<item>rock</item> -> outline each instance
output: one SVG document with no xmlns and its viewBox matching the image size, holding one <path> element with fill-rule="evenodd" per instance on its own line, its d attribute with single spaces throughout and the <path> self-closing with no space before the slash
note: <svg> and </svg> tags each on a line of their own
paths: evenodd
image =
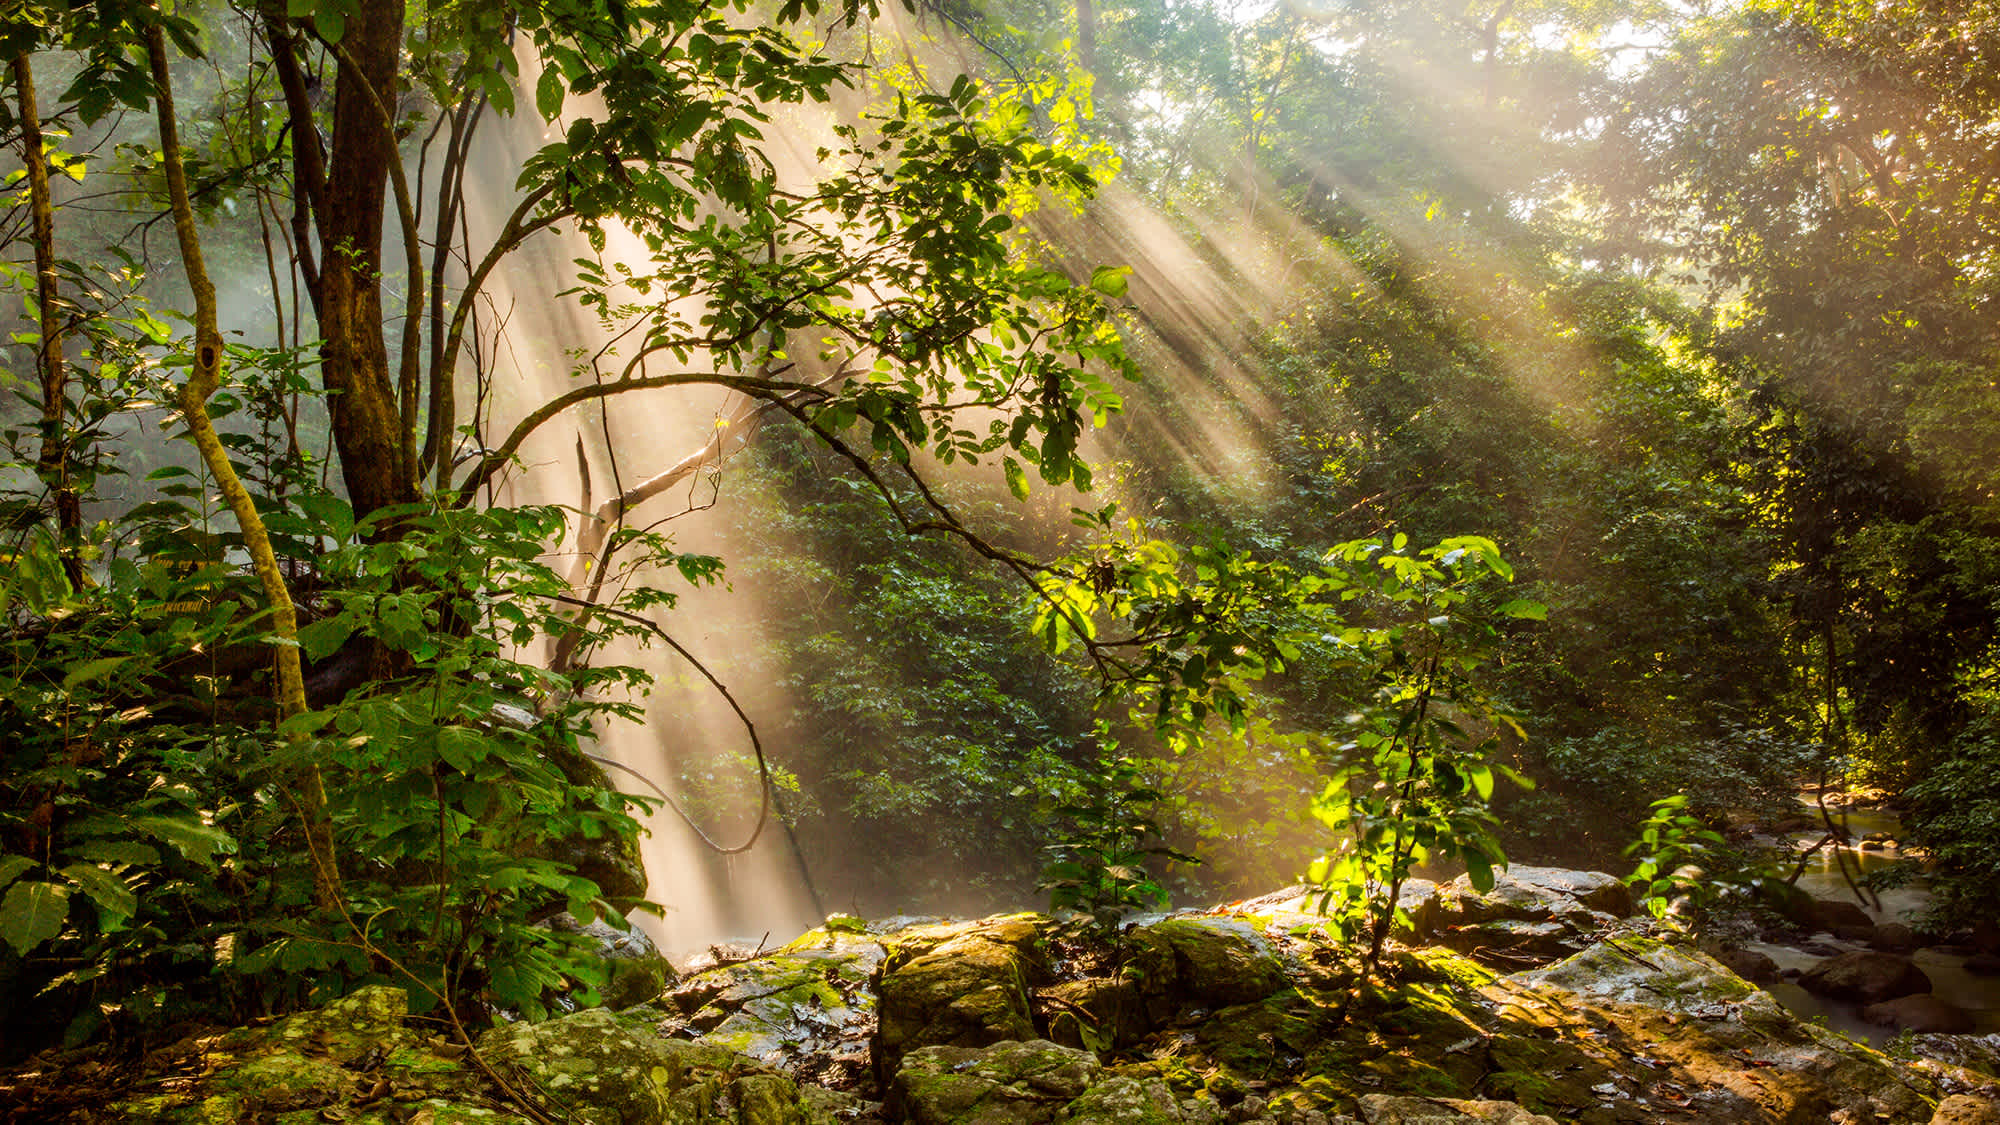
<svg viewBox="0 0 2000 1125">
<path fill-rule="evenodd" d="M 1166 1082 L 1158 1078 L 1138 1078 L 1121 1074 L 1108 1076 L 1093 1085 L 1059 1112 L 1055 1120 L 1061 1125 L 1184 1125 L 1187 1115 Z"/>
<path fill-rule="evenodd" d="M 1441 890 L 1437 884 L 1428 880 L 1414 878 L 1405 881 L 1398 892 L 1398 907 L 1408 919 L 1407 924 L 1399 923 L 1396 932 L 1397 936 L 1421 939 L 1431 936 L 1438 929 L 1441 906 Z"/>
<path fill-rule="evenodd" d="M 1528 921 L 1503 919 L 1476 924 L 1450 927 L 1435 936 L 1438 944 L 1463 952 L 1485 963 L 1505 968 L 1515 968 L 1570 956 L 1581 951 L 1590 944 L 1590 936 L 1574 929 L 1563 921 Z"/>
<path fill-rule="evenodd" d="M 1817 927 L 1815 905 L 1817 900 L 1793 884 L 1775 879 L 1763 879 L 1755 882 L 1757 900 L 1795 925 L 1808 928 Z"/>
<path fill-rule="evenodd" d="M 975 925 L 900 965 L 896 956 L 884 962 L 878 985 L 878 1029 L 871 1046 L 877 1080 L 887 1084 L 908 1051 L 927 1046 L 981 1047 L 1003 1041 L 1033 1039 L 1036 1035 L 1027 989 L 1046 978 L 1047 964 L 1041 949 L 1043 923 L 1018 918 Z"/>
<path fill-rule="evenodd" d="M 671 1095 L 661 1057 L 648 1037 L 604 1009 L 589 1009 L 540 1024 L 517 1023 L 499 1026 L 482 1035 L 476 1046 L 487 1062 L 506 1075 L 523 1080 L 561 1104 L 580 1125 L 626 1125 L 666 1121 Z"/>
<path fill-rule="evenodd" d="M 1899 1030 L 1935 1033 L 1964 1034 L 1974 1030 L 1974 1021 L 1967 1012 L 1931 994 L 1903 996 L 1864 1007 L 1860 1016 L 1869 1023 Z"/>
<path fill-rule="evenodd" d="M 1101 1054 L 1139 1042 L 1152 1027 L 1147 1017 L 1145 1000 L 1137 985 L 1126 979 L 1088 978 L 1056 985 L 1040 994 L 1056 1002 L 1048 1017 L 1049 1039 L 1063 1045 L 1088 1049 Z"/>
<path fill-rule="evenodd" d="M 645 898 L 649 882 L 636 837 L 613 833 L 589 836 L 579 832 L 567 836 L 542 840 L 530 857 L 555 861 L 596 884 L 601 897 L 622 909 Z M 556 738 L 543 743 L 549 761 L 557 767 L 571 784 L 603 791 L 618 791 L 601 766 L 568 742 Z"/>
<path fill-rule="evenodd" d="M 701 1034 L 704 1040 L 743 1054 L 802 1079 L 848 1085 L 869 1071 L 869 1034 L 874 1030 L 875 998 L 867 984 L 888 951 L 873 937 L 824 928 L 811 931 L 772 954 L 746 961 L 720 965 L 692 973 L 668 994 L 689 1034 Z"/>
<path fill-rule="evenodd" d="M 1982 1097 L 1966 1094 L 1954 1094 L 1941 1101 L 1930 1121 L 1930 1125 L 2000 1125 L 2000 1102 L 1990 1097 Z"/>
<path fill-rule="evenodd" d="M 1737 948 L 1718 951 L 1713 954 L 1716 960 L 1737 975 L 1753 983 L 1764 984 L 1780 979 L 1781 973 L 1778 964 L 1767 956 L 1756 951 Z"/>
<path fill-rule="evenodd" d="M 884 1109 L 892 1120 L 905 1119 L 917 1125 L 1046 1125 L 1090 1088 L 1100 1069 L 1092 1053 L 1033 1039 L 1000 1043 L 984 1048 L 929 1046 L 914 1049 L 904 1058 L 888 1090 Z"/>
<path fill-rule="evenodd" d="M 481 1037 L 476 1046 L 487 1062 L 562 1107 L 575 1125 L 666 1125 L 671 1122 L 712 1122 L 721 1125 L 806 1125 L 813 1120 L 813 1110 L 792 1080 L 737 1053 L 712 1045 L 657 1037 L 637 1022 L 600 1007 L 537 1024 L 518 1023 L 496 1027 Z"/>
<path fill-rule="evenodd" d="M 546 920 L 540 925 L 554 932 L 575 937 L 588 951 L 588 963 L 606 978 L 598 991 L 604 1007 L 622 1009 L 653 1000 L 676 978 L 675 970 L 646 935 L 620 916 L 618 920 L 622 926 L 600 917 L 583 923 L 565 911 Z"/>
<path fill-rule="evenodd" d="M 1496 874 L 1493 889 L 1481 895 L 1473 889 L 1469 876 L 1461 876 L 1447 885 L 1440 920 L 1465 925 L 1501 920 L 1542 921 L 1596 912 L 1625 918 L 1632 910 L 1630 891 L 1623 881 L 1603 872 L 1582 872 L 1556 868 L 1516 866 Z"/>
<path fill-rule="evenodd" d="M 1872 933 L 1874 920 L 1861 905 L 1842 899 L 1826 899 L 1814 898 L 1811 909 L 1812 924 L 1819 929 L 1838 935 L 1843 926 Z"/>
<path fill-rule="evenodd" d="M 1369 1125 L 1459 1125 L 1463 1123 L 1494 1123 L 1498 1125 L 1559 1125 L 1554 1118 L 1535 1114 L 1512 1102 L 1415 1097 L 1401 1097 L 1372 1093 L 1360 1099 L 1361 1119 Z"/>
<path fill-rule="evenodd" d="M 344 1065 L 368 1054 L 415 1037 L 402 1027 L 408 1015 L 407 994 L 401 989 L 378 985 L 363 987 L 318 1009 L 289 1017 L 276 1024 L 269 1038 L 274 1045 L 303 1050 L 307 1047 Z"/>
<path fill-rule="evenodd" d="M 2000 1082 L 2000 1034 L 1972 1035 L 1944 1035 L 1917 1033 L 1908 1040 L 1916 1056 L 1984 1074 Z"/>
<path fill-rule="evenodd" d="M 1870 943 L 1873 948 L 1886 952 L 1907 953 L 1917 948 L 1919 943 L 1915 933 L 1909 926 L 1895 921 L 1877 925 Z"/>
<path fill-rule="evenodd" d="M 1894 954 L 1871 951 L 1851 951 L 1831 958 L 1813 967 L 1799 980 L 1803 988 L 1821 995 L 1868 1004 L 1930 991 L 1931 983 L 1928 977 L 1908 959 Z"/>
<path fill-rule="evenodd" d="M 467 1121 L 492 1112 L 470 1104 L 483 1100 L 481 1082 L 447 1050 L 432 1050 L 436 1044 L 403 1025 L 408 999 L 401 989 L 370 985 L 314 1011 L 296 1014 L 266 1028 L 207 1034 L 161 1051 L 162 1056 L 200 1059 L 199 1068 L 152 1092 L 114 1102 L 100 1119 L 147 1125 L 218 1125 L 243 1121 L 362 1120 L 341 1107 L 365 1098 L 378 1083 L 388 1083 L 411 1113 L 427 1110 L 438 1123 Z"/>
<path fill-rule="evenodd" d="M 1552 967 L 1516 974 L 1514 979 L 1546 984 L 1595 999 L 1652 1007 L 1665 1011 L 1702 1017 L 1731 1016 L 1756 1019 L 1766 1023 L 1788 1021 L 1789 1017 L 1768 993 L 1762 992 L 1712 958 L 1697 951 L 1645 939 L 1628 937 L 1604 941 Z"/>
<path fill-rule="evenodd" d="M 1964 958 L 1963 967 L 1966 972 L 1976 975 L 1987 976 L 2000 976 L 2000 954 L 1976 953 Z"/>
<path fill-rule="evenodd" d="M 1871 925 L 1843 925 L 1832 927 L 1830 931 L 1838 940 L 1859 944 L 1874 945 L 1877 938 L 1877 928 Z"/>
<path fill-rule="evenodd" d="M 1548 1028 L 1545 1040 L 1494 1039 L 1486 1050 L 1491 1072 L 1480 1083 L 1485 1096 L 1510 1095 L 1536 1111 L 1597 1121 L 1806 1122 L 1928 1122 L 1937 1087 L 1908 1068 L 1828 1030 L 1799 1022 L 1771 999 L 1702 954 L 1644 939 L 1619 938 L 1615 949 L 1601 945 L 1558 965 L 1500 979 L 1557 991 L 1534 994 L 1513 1011 Z M 1601 1049 L 1639 1044 L 1643 1056 L 1606 1076 Z M 1586 1046 L 1579 1053 L 1562 1047 L 1572 1036 Z"/>
<path fill-rule="evenodd" d="M 1252 924 L 1236 919 L 1213 917 L 1170 918 L 1124 935 L 1126 943 L 1153 955 L 1145 960 L 1156 966 L 1161 963 L 1163 950 L 1172 955 L 1174 987 L 1180 996 L 1194 1003 L 1219 1008 L 1258 1001 L 1288 986 L 1284 969 L 1266 938 Z M 1164 974 L 1158 973 L 1139 982 L 1141 990 L 1152 999 Z M 1176 1009 L 1193 1005 L 1178 1002 Z"/>
</svg>

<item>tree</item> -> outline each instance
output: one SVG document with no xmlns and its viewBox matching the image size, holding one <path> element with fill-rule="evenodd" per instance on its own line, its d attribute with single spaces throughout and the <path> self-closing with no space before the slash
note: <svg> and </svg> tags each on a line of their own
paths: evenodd
<svg viewBox="0 0 2000 1125">
<path fill-rule="evenodd" d="M 487 997 L 532 1009 L 566 972 L 562 942 L 524 927 L 554 902 L 584 914 L 639 893 L 565 851 L 578 839 L 629 843 L 637 827 L 578 747 L 592 720 L 630 710 L 589 690 L 639 682 L 635 669 L 591 667 L 589 654 L 611 634 L 672 638 L 653 616 L 672 592 L 603 581 L 620 551 L 706 582 L 720 565 L 623 525 L 663 477 L 622 490 L 573 530 L 551 509 L 489 510 L 493 487 L 531 436 L 576 407 L 663 388 L 707 385 L 731 392 L 733 426 L 692 460 L 730 453 L 764 419 L 785 419 L 834 452 L 910 532 L 939 531 L 1026 574 L 1035 564 L 974 535 L 920 475 L 919 450 L 948 463 L 1001 458 L 1012 482 L 1089 483 L 1075 449 L 1082 429 L 1120 406 L 1112 378 L 1128 371 L 1115 325 L 1117 270 L 1074 281 L 1027 254 L 1012 217 L 1041 199 L 1087 196 L 1097 176 L 1079 156 L 1035 135 L 1030 92 L 958 78 L 941 90 L 916 71 L 828 135 L 812 182 L 787 181 L 761 149 L 774 106 L 830 102 L 864 71 L 800 43 L 822 15 L 834 33 L 877 14 L 858 3 L 831 13 L 803 0 L 755 16 L 746 4 L 464 4 L 332 0 L 221 10 L 201 24 L 192 10 L 133 3 L 29 9 L 6 24 L 24 130 L 40 106 L 27 80 L 38 51 L 76 75 L 45 120 L 115 132 L 143 191 L 160 172 L 193 304 L 193 339 L 181 341 L 140 305 L 97 319 L 66 390 L 60 325 L 36 334 L 43 435 L 71 452 L 45 466 L 64 561 L 85 581 L 52 580 L 31 564 L 9 585 L 21 659 L 0 689 L 15 742 L 8 855 L 0 858 L 0 930 L 16 953 L 57 942 L 100 976 L 134 948 L 230 948 L 232 973 L 311 969 L 354 982 L 384 971 L 469 1014 Z M 495 417 L 478 337 L 482 289 L 512 252 L 565 226 L 593 249 L 558 286 L 621 341 L 580 365 L 575 388 L 514 418 Z M 172 502 L 137 506 L 112 533 L 81 531 L 59 498 L 84 461 L 83 422 L 129 406 L 96 401 L 113 374 L 170 394 L 233 513 L 234 529 L 214 534 L 203 488 L 169 485 Z M 264 237 L 276 311 L 320 338 L 316 357 L 229 343 L 203 264 L 205 249 L 259 244 L 215 219 L 236 194 L 258 203 L 287 200 L 289 241 Z M 345 496 L 316 490 L 296 436 L 214 432 L 209 413 L 273 396 L 238 375 L 317 368 Z M 512 114 L 525 58 L 535 112 L 556 136 L 522 160 L 512 212 L 479 231 L 465 203 L 484 119 Z M 165 688 L 186 645 L 201 653 L 272 652 L 278 675 L 267 682 L 251 660 L 209 672 L 205 715 Z M 238 893 L 172 904 L 136 893 L 146 886 L 202 887 L 163 871 L 235 848 Z M 148 769 L 186 780 L 169 814 L 119 812 L 119 785 Z M 192 71 L 168 47 L 220 77 L 220 97 L 195 115 L 172 95 Z M 586 544 L 581 589 L 538 560 L 570 529 Z M 281 857 L 303 829 L 318 902 L 307 908 Z M 120 107 L 153 112 L 157 146 L 115 131 Z M 159 544 L 192 535 L 216 548 L 175 572 Z M 273 460 L 293 493 L 231 485 Z M 253 597 L 228 562 L 227 547 L 247 550 L 262 580 Z M 646 258 L 617 261 L 606 250 L 613 227 L 633 233 Z M 513 732 L 495 716 L 526 700 L 539 721 Z M 38 179 L 22 199 L 37 214 L 62 210 Z M 308 307 L 287 309 L 278 277 L 297 276 Z M 552 643 L 557 666 L 537 669 L 516 655 Z M 286 617 L 295 585 L 309 590 L 303 625 Z M 366 651 L 360 675 L 338 675 L 341 651 Z M 36 250 L 63 249 L 46 221 L 34 224 Z M 192 141 L 220 119 L 234 144 Z M 269 908 L 248 924 L 233 912 L 258 901 Z M 133 707 L 151 689 L 174 702 Z"/>
<path fill-rule="evenodd" d="M 1750 453 L 1774 528 L 1792 563 L 1783 581 L 1820 690 L 1822 722 L 1836 730 L 1849 708 L 1862 733 L 1886 737 L 1884 760 L 1948 741 L 1965 719 L 1958 678 L 1990 648 L 2000 624 L 1972 544 L 2000 534 L 1989 451 L 1999 434 L 1984 408 L 1997 353 L 1990 264 L 2000 247 L 2000 215 L 1990 194 L 1993 143 L 1985 126 L 2000 95 L 1978 54 L 2000 29 L 1981 4 L 1801 5 L 1761 3 L 1691 23 L 1668 53 L 1618 93 L 1604 155 L 1611 168 L 1599 181 L 1625 217 L 1613 244 L 1736 305 L 1719 320 L 1716 349 L 1751 393 L 1761 424 Z"/>
</svg>

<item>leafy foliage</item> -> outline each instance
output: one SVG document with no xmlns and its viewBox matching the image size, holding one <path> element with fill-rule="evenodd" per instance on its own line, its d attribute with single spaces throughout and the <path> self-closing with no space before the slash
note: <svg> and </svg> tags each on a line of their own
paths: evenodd
<svg viewBox="0 0 2000 1125">
<path fill-rule="evenodd" d="M 1638 866 L 1625 880 L 1639 891 L 1641 902 L 1655 919 L 1664 919 L 1676 899 L 1685 896 L 1696 906 L 1693 916 L 1697 921 L 1716 893 L 1718 873 L 1706 869 L 1713 850 L 1724 843 L 1723 838 L 1687 811 L 1689 798 L 1683 793 L 1654 800 L 1650 816 L 1642 823 L 1640 835 L 1627 849 L 1627 854 L 1639 858 Z"/>
<path fill-rule="evenodd" d="M 1144 765 L 1129 757 L 1106 755 L 1095 764 L 1084 799 L 1059 805 L 1055 812 L 1070 822 L 1060 841 L 1047 847 L 1053 858 L 1043 869 L 1039 886 L 1049 892 L 1052 911 L 1074 911 L 1087 921 L 1087 927 L 1101 933 L 1114 929 L 1123 916 L 1135 910 L 1164 909 L 1170 900 L 1168 891 L 1149 871 L 1147 863 L 1156 858 L 1189 865 L 1199 860 L 1156 842 L 1161 828 L 1149 815 L 1149 809 L 1163 798 L 1160 792 L 1143 784 Z M 1098 735 L 1101 742 L 1109 737 L 1108 729 L 1100 724 Z"/>
<path fill-rule="evenodd" d="M 1413 553 L 1400 536 L 1390 544 L 1371 539 L 1344 544 L 1331 553 L 1330 576 L 1343 601 L 1360 600 L 1390 620 L 1375 626 L 1351 626 L 1341 634 L 1378 686 L 1375 701 L 1348 720 L 1354 737 L 1336 750 L 1332 777 L 1312 809 L 1316 817 L 1345 838 L 1335 851 L 1314 862 L 1307 877 L 1319 886 L 1319 906 L 1345 931 L 1365 936 L 1364 973 L 1373 973 L 1398 914 L 1400 889 L 1416 865 L 1432 860 L 1464 862 L 1475 890 L 1491 889 L 1494 867 L 1506 863 L 1490 807 L 1498 774 L 1526 787 L 1526 780 L 1500 760 L 1502 727 L 1521 737 L 1517 722 L 1488 698 L 1476 675 L 1498 636 L 1495 621 L 1542 618 L 1545 610 L 1539 603 L 1517 599 L 1486 607 L 1475 600 L 1473 582 L 1482 572 L 1511 580 L 1512 571 L 1489 540 L 1461 536 Z"/>
</svg>

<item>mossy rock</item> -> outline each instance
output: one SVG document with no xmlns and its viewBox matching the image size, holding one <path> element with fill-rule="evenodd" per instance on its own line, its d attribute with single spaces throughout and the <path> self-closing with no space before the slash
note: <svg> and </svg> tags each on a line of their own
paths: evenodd
<svg viewBox="0 0 2000 1125">
<path fill-rule="evenodd" d="M 1143 1078 L 1121 1074 L 1108 1076 L 1096 1083 L 1060 1111 L 1054 1119 L 1061 1125 L 1184 1125 L 1187 1116 L 1167 1083 L 1159 1078 Z"/>
<path fill-rule="evenodd" d="M 883 964 L 877 986 L 878 1030 L 871 1043 L 876 1077 L 886 1085 L 910 1051 L 927 1046 L 979 1047 L 1005 1041 L 1034 1039 L 1037 1033 L 1027 989 L 1048 979 L 1049 965 L 1043 944 L 1047 920 L 1033 916 L 993 920 L 963 932 L 907 961 L 894 951 Z"/>
<path fill-rule="evenodd" d="M 985 1048 L 924 1046 L 910 1052 L 889 1084 L 885 1109 L 892 1119 L 905 1119 L 918 1125 L 1049 1125 L 1071 1103 L 1092 1086 L 1101 1068 L 1092 1053 L 1041 1040 L 1003 1042 Z"/>
<path fill-rule="evenodd" d="M 312 1051 L 346 1065 L 374 1052 L 390 1050 L 415 1042 L 419 1036 L 403 1027 L 408 1015 L 407 993 L 401 989 L 381 985 L 363 987 L 320 1008 L 284 1018 L 262 1035 L 263 1041 L 275 1046 Z"/>
<path fill-rule="evenodd" d="M 613 915 L 616 921 L 596 917 L 585 923 L 564 911 L 539 923 L 546 929 L 569 936 L 582 946 L 578 956 L 604 977 L 597 991 L 604 1006 L 614 1009 L 623 1009 L 655 1000 L 678 977 L 674 969 L 643 931 L 631 926 L 622 916 Z"/>
<path fill-rule="evenodd" d="M 1045 990 L 1042 994 L 1057 1004 L 1049 1019 L 1049 1039 L 1064 1045 L 1089 1049 L 1102 1055 L 1138 1043 L 1151 1029 L 1143 995 L 1132 981 L 1125 979 L 1086 978 L 1062 983 Z"/>
<path fill-rule="evenodd" d="M 868 981 L 885 954 L 881 945 L 848 934 L 817 931 L 789 945 L 777 953 L 749 961 L 712 968 L 688 977 L 668 997 L 684 1014 L 686 1026 L 704 1039 L 772 1065 L 783 1066 L 800 1059 L 820 1056 L 856 1070 L 866 1065 L 868 1033 L 872 1030 L 876 1003 Z"/>
<path fill-rule="evenodd" d="M 1511 1102 L 1486 1100 L 1468 1100 L 1374 1094 L 1360 1099 L 1361 1119 L 1369 1125 L 1485 1125 L 1559 1125 L 1555 1119 L 1532 1113 Z"/>
<path fill-rule="evenodd" d="M 480 1039 L 478 1048 L 489 1063 L 540 1096 L 563 1107 L 575 1125 L 806 1125 L 816 1118 L 793 1080 L 721 1046 L 653 1037 L 632 1018 L 596 1008 L 540 1024 L 518 1024 L 495 1028 Z"/>
<path fill-rule="evenodd" d="M 1600 1000 L 1658 1008 L 1685 1014 L 1707 1015 L 1730 1006 L 1754 1008 L 1757 1015 L 1782 1022 L 1788 1018 L 1774 999 L 1734 974 L 1710 956 L 1693 949 L 1635 936 L 1623 936 L 1599 943 L 1557 965 L 1520 974 L 1511 979 L 1545 984 Z"/>
<path fill-rule="evenodd" d="M 1219 1008 L 1256 1002 L 1289 986 L 1284 967 L 1267 938 L 1247 920 L 1220 917 L 1171 918 L 1125 935 L 1126 945 L 1135 952 L 1127 963 L 1146 970 L 1138 984 L 1149 999 L 1171 994 L 1175 1009 L 1202 1005 Z M 1171 955 L 1171 972 L 1167 971 L 1165 952 Z"/>
</svg>

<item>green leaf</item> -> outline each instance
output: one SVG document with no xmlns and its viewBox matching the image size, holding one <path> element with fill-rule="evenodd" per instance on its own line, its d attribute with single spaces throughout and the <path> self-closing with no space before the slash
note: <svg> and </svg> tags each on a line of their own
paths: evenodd
<svg viewBox="0 0 2000 1125">
<path fill-rule="evenodd" d="M 1002 460 L 1007 483 L 1010 491 L 1017 500 L 1026 501 L 1030 493 L 1029 483 L 1024 469 L 1013 457 L 1007 457 Z"/>
<path fill-rule="evenodd" d="M 537 109 L 545 119 L 553 121 L 560 114 L 567 92 L 567 86 L 560 67 L 550 62 L 543 70 L 537 82 L 536 93 Z"/>
<path fill-rule="evenodd" d="M 1093 270 L 1089 284 L 1091 288 L 1109 297 L 1116 298 L 1122 297 L 1128 292 L 1131 266 L 1100 266 Z"/>
<path fill-rule="evenodd" d="M 192 820 L 163 816 L 133 817 L 131 822 L 136 828 L 177 849 L 188 860 L 207 865 L 216 853 L 233 853 L 236 849 L 235 841 L 224 831 Z"/>
<path fill-rule="evenodd" d="M 37 882 L 17 882 L 0 903 L 0 937 L 20 955 L 25 955 L 37 946 L 57 936 L 68 913 L 69 888 L 56 884 Z"/>
<path fill-rule="evenodd" d="M 67 854 L 77 859 L 105 863 L 120 863 L 146 865 L 157 864 L 161 858 L 156 849 L 137 841 L 120 839 L 92 839 L 65 848 Z M 6 881 L 0 878 L 0 885 Z"/>
<path fill-rule="evenodd" d="M 1475 891 L 1485 895 L 1493 889 L 1495 878 L 1490 859 L 1481 851 L 1467 847 L 1462 853 L 1462 857 L 1466 864 L 1468 877 Z"/>
<path fill-rule="evenodd" d="M 65 691 L 70 691 L 82 684 L 107 677 L 109 673 L 134 658 L 133 653 L 118 656 L 102 657 L 82 662 L 71 667 L 64 676 L 62 686 Z"/>
<path fill-rule="evenodd" d="M 343 614 L 317 620 L 298 628 L 297 641 L 309 659 L 317 661 L 323 659 L 337 651 L 354 632 L 357 622 L 350 616 Z"/>
<path fill-rule="evenodd" d="M 329 43 L 336 43 L 343 37 L 345 28 L 345 17 L 336 3 L 324 3 L 313 12 L 313 17 L 315 28 L 320 37 Z"/>
<path fill-rule="evenodd" d="M 1527 599 L 1515 599 L 1504 603 L 1496 608 L 1496 612 L 1504 616 L 1528 620 L 1545 621 L 1547 617 L 1547 607 L 1541 603 Z"/>
<path fill-rule="evenodd" d="M 0 887 L 6 886 L 27 871 L 37 865 L 37 861 L 25 856 L 11 855 L 0 856 Z"/>
<path fill-rule="evenodd" d="M 129 918 L 137 912 L 137 896 L 124 880 L 101 868 L 89 863 L 74 863 L 61 868 L 61 873 L 76 883 L 103 913 Z"/>
</svg>

